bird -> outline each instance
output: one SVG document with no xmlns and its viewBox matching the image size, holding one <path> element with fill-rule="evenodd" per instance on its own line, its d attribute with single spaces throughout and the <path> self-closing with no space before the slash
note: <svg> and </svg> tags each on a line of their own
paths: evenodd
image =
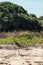
<svg viewBox="0 0 43 65">
<path fill-rule="evenodd" d="M 15 44 L 20 48 L 22 48 L 22 47 L 19 43 L 15 41 L 15 38 L 14 40 Z"/>
</svg>

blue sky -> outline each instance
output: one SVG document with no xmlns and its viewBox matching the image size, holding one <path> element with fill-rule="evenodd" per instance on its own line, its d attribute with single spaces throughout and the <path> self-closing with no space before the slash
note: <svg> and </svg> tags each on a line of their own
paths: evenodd
<svg viewBox="0 0 43 65">
<path fill-rule="evenodd" d="M 33 13 L 37 15 L 38 17 L 43 15 L 43 0 L 0 0 L 0 2 L 5 1 L 9 1 L 22 6 L 26 9 L 28 13 Z"/>
</svg>

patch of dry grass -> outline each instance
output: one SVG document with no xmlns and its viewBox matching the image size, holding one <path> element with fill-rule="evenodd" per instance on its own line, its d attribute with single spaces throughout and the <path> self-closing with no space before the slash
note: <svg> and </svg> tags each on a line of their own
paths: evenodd
<svg viewBox="0 0 43 65">
<path fill-rule="evenodd" d="M 3 35 L 4 34 L 5 37 L 1 36 L 3 37 L 0 37 L 0 44 L 10 44 L 15 43 L 15 41 L 21 44 L 43 44 L 43 32 L 38 33 L 37 31 L 37 33 L 28 31 L 22 31 L 18 32 L 11 32 L 13 33 L 9 32 L 5 33 L 7 32 L 3 32 L 3 34 L 0 35 Z"/>
</svg>

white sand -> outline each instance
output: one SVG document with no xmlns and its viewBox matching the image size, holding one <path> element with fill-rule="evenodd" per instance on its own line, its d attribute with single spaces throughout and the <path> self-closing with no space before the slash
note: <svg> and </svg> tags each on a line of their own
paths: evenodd
<svg viewBox="0 0 43 65">
<path fill-rule="evenodd" d="M 0 65 L 43 65 L 43 49 L 39 48 L 31 48 L 30 50 L 28 49 L 29 50 L 21 49 L 9 50 L 5 49 L 7 50 L 3 49 L 0 49 Z"/>
</svg>

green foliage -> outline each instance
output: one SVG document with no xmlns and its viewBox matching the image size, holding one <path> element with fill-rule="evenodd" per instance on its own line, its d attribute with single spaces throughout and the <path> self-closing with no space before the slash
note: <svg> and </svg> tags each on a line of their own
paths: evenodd
<svg viewBox="0 0 43 65">
<path fill-rule="evenodd" d="M 41 16 L 40 15 L 39 20 L 43 20 L 43 16 Z"/>
<path fill-rule="evenodd" d="M 43 20 L 39 20 L 39 22 L 41 25 L 42 27 L 43 25 Z"/>
<path fill-rule="evenodd" d="M 16 32 L 15 35 L 13 32 L 13 36 L 11 33 L 6 33 L 9 35 L 11 35 L 5 38 L 1 37 L 3 38 L 0 38 L 0 44 L 14 44 L 15 42 L 15 41 L 20 44 L 23 45 L 21 44 L 25 45 L 29 45 L 33 44 L 31 45 L 36 44 L 43 44 L 43 38 L 40 33 L 40 36 L 39 33 L 36 33 L 36 36 L 35 33 L 27 32 L 18 32 L 20 33 Z M 33 34 L 34 34 L 34 35 L 33 36 Z"/>
<path fill-rule="evenodd" d="M 38 20 L 36 16 L 37 15 L 32 14 L 28 15 L 27 11 L 21 6 L 19 6 L 19 5 L 8 2 L 1 2 L 0 5 L 0 31 L 8 31 L 21 30 L 26 30 L 35 31 L 33 30 L 38 31 L 42 30 L 41 29 L 41 27 L 39 23 L 38 24 Z"/>
<path fill-rule="evenodd" d="M 19 18 L 20 17 L 23 17 L 24 19 L 29 20 L 29 16 L 27 14 L 23 13 L 18 13 Z"/>
<path fill-rule="evenodd" d="M 0 44 L 12 44 L 14 41 L 12 37 L 9 37 L 5 39 L 3 38 L 0 39 Z"/>
<path fill-rule="evenodd" d="M 38 20 L 40 25 L 42 26 L 42 32 L 43 30 L 43 20 Z"/>
</svg>

